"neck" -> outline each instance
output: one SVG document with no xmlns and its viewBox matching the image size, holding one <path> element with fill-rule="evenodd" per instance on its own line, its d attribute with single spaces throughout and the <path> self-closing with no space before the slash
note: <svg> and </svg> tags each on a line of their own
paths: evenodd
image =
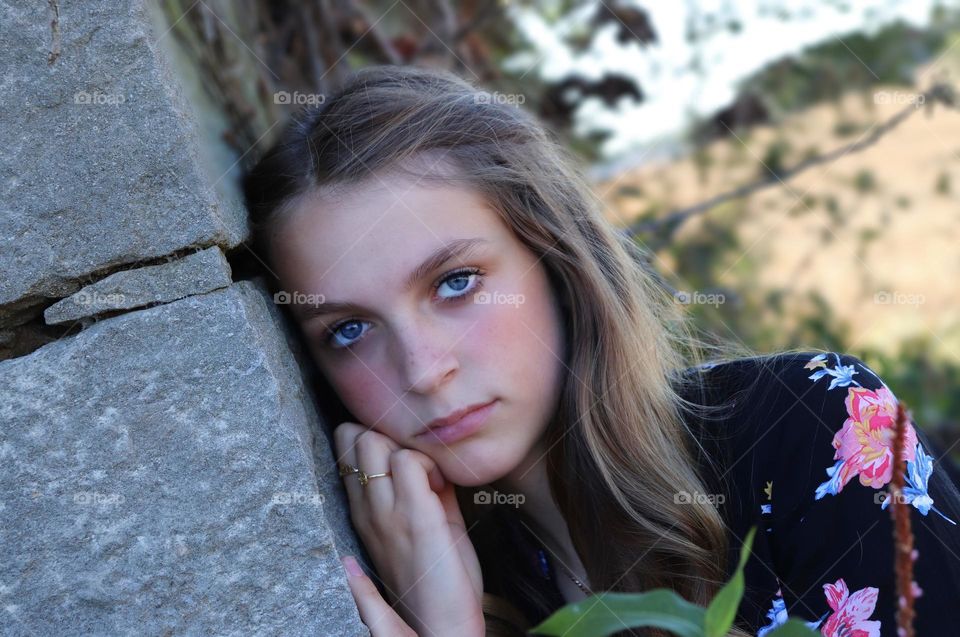
<svg viewBox="0 0 960 637">
<path fill-rule="evenodd" d="M 565 520 L 551 495 L 546 468 L 546 457 L 539 445 L 531 453 L 529 457 L 511 472 L 491 485 L 500 493 L 522 495 L 523 499 L 519 506 L 522 516 L 530 519 L 534 524 L 530 529 L 547 550 L 550 557 L 575 573 L 581 580 L 585 581 L 585 570 L 575 549 Z"/>
</svg>

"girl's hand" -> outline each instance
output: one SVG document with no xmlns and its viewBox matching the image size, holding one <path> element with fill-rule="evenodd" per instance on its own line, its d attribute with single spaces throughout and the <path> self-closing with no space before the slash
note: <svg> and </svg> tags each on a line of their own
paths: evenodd
<svg viewBox="0 0 960 637">
<path fill-rule="evenodd" d="M 417 633 L 407 624 L 403 620 L 383 598 L 375 585 L 363 572 L 360 566 L 352 556 L 346 556 L 341 560 L 348 575 L 348 583 L 357 605 L 362 622 L 370 629 L 372 637 L 418 637 Z"/>
<path fill-rule="evenodd" d="M 452 484 L 445 479 L 434 461 L 419 451 L 401 447 L 390 438 L 356 423 L 344 422 L 333 433 L 339 461 L 359 468 L 368 474 L 391 472 L 390 476 L 374 478 L 364 488 L 355 473 L 343 476 L 350 505 L 351 521 L 373 560 L 375 569 L 386 586 L 388 600 L 410 628 L 422 637 L 457 635 L 482 637 L 485 633 L 482 609 L 482 574 L 476 553 L 467 533 Z M 368 608 L 376 608 L 377 600 L 366 601 Z"/>
</svg>

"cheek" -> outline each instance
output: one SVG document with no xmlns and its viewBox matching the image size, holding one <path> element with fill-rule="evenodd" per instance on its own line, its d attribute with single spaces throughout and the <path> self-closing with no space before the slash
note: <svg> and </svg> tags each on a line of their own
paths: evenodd
<svg viewBox="0 0 960 637">
<path fill-rule="evenodd" d="M 524 324 L 525 320 L 518 309 L 512 306 L 494 304 L 483 308 L 477 315 L 476 323 L 471 330 L 469 340 L 472 360 L 482 361 L 494 369 L 512 367 L 509 363 L 514 363 L 524 355 L 521 351 L 525 346 L 524 342 L 532 337 Z M 461 363 L 468 362 L 462 359 Z"/>
<path fill-rule="evenodd" d="M 374 429 L 388 435 L 387 423 L 391 422 L 391 414 L 389 410 L 402 410 L 402 405 L 397 403 L 397 399 L 376 376 L 376 368 L 369 369 L 358 363 L 354 365 L 345 365 L 329 373 L 327 377 L 331 379 L 331 385 L 348 410 L 363 424 L 367 426 L 375 424 Z"/>
<path fill-rule="evenodd" d="M 527 390 L 544 391 L 555 379 L 553 372 L 557 366 L 562 366 L 563 355 L 559 321 L 549 303 L 549 299 L 538 295 L 527 294 L 519 305 L 493 304 L 485 308 L 471 334 L 471 359 L 480 362 L 499 377 L 496 387 L 513 391 L 518 398 L 527 394 Z"/>
</svg>

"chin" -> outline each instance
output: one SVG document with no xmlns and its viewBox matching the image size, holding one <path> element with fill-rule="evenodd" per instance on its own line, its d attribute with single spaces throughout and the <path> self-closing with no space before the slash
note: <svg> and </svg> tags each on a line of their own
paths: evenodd
<svg viewBox="0 0 960 637">
<path fill-rule="evenodd" d="M 517 465 L 511 458 L 505 457 L 503 453 L 492 450 L 487 453 L 472 453 L 464 449 L 457 448 L 455 456 L 453 451 L 448 451 L 444 458 L 435 458 L 445 478 L 454 484 L 461 487 L 473 487 L 489 485 L 509 474 Z"/>
<path fill-rule="evenodd" d="M 451 476 L 448 480 L 458 487 L 471 488 L 483 486 L 487 485 L 490 481 L 484 477 L 484 475 L 479 473 L 475 476 L 467 471 L 464 475 Z"/>
</svg>

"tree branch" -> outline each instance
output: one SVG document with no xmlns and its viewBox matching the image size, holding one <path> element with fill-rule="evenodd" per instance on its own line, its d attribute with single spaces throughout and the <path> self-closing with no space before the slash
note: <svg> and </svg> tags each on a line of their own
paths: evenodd
<svg viewBox="0 0 960 637">
<path fill-rule="evenodd" d="M 813 166 L 830 162 L 847 154 L 858 152 L 874 144 L 885 135 L 924 106 L 932 108 L 934 102 L 940 102 L 949 107 L 956 107 L 956 97 L 953 87 L 944 83 L 936 83 L 922 95 L 924 100 L 918 105 L 909 105 L 872 130 L 869 136 L 825 154 L 805 159 L 792 168 L 779 173 L 770 172 L 767 177 L 738 187 L 692 206 L 675 210 L 662 217 L 652 220 L 645 220 L 631 224 L 623 232 L 632 237 L 642 233 L 654 233 L 665 231 L 671 237 L 681 225 L 694 216 L 702 214 L 727 201 L 747 196 L 755 192 L 775 184 L 781 184 Z"/>
</svg>

